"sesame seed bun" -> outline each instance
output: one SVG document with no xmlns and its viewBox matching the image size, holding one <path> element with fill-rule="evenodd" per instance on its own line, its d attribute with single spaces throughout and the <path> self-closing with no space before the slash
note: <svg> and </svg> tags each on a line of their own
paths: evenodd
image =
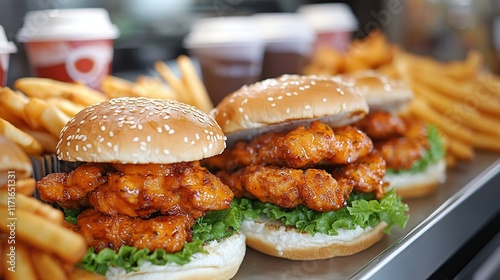
<svg viewBox="0 0 500 280">
<path fill-rule="evenodd" d="M 225 137 L 220 127 L 213 118 L 192 106 L 171 100 L 167 100 L 144 98 L 122 97 L 105 101 L 101 103 L 87 107 L 72 118 L 62 130 L 56 150 L 59 159 L 66 161 L 117 163 L 127 163 L 140 164 L 144 163 L 167 164 L 171 163 L 198 160 L 220 154 L 225 148 Z"/>
<path fill-rule="evenodd" d="M 340 79 L 318 76 L 283 75 L 277 78 L 269 79 L 243 87 L 224 98 L 212 112 L 214 117 L 228 138 L 229 146 L 234 140 L 248 138 L 270 130 L 279 130 L 284 127 L 291 128 L 319 120 L 333 127 L 342 126 L 355 122 L 365 116 L 368 112 L 368 106 L 366 100 Z"/>
<path fill-rule="evenodd" d="M 23 179 L 29 178 L 32 174 L 32 164 L 29 158 L 26 154 L 20 147 L 10 140 L 4 136 L 0 135 L 0 145 L 2 152 L 0 159 L 0 187 L 7 186 L 9 172 L 14 175 L 16 181 Z"/>
<path fill-rule="evenodd" d="M 365 97 L 371 111 L 377 111 L 396 112 L 406 107 L 413 97 L 413 91 L 405 82 L 399 79 L 394 79 L 379 73 L 373 70 L 365 70 L 346 75 L 340 76 L 340 77 L 352 86 L 357 92 Z"/>
</svg>

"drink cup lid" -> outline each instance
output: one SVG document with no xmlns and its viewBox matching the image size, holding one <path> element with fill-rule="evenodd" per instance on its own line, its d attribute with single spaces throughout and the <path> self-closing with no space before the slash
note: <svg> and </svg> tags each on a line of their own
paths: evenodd
<svg viewBox="0 0 500 280">
<path fill-rule="evenodd" d="M 342 32 L 345 31 L 353 31 L 357 29 L 358 25 L 357 20 L 348 5 L 343 3 L 325 3 L 323 4 L 313 4 L 303 5 L 298 8 L 297 12 L 305 18 L 313 27 L 317 32 L 336 31 Z"/>
<path fill-rule="evenodd" d="M 0 25 L 0 53 L 12 53 L 17 52 L 17 48 L 13 42 L 9 42 L 7 39 L 3 26 Z"/>
<path fill-rule="evenodd" d="M 184 44 L 187 48 L 208 47 L 214 47 L 222 45 L 239 44 L 252 44 L 263 45 L 264 43 L 260 30 L 252 17 L 236 16 L 230 16 L 228 17 L 219 17 L 203 18 L 196 20 L 193 24 L 189 33 L 184 40 Z"/>
<path fill-rule="evenodd" d="M 86 40 L 109 39 L 114 39 L 118 37 L 119 32 L 116 26 L 112 24 L 108 13 L 105 9 L 97 8 L 83 8 L 81 9 L 60 9 L 31 11 L 27 13 L 24 19 L 24 24 L 17 34 L 17 39 L 22 42 L 37 41 L 70 40 Z"/>
<path fill-rule="evenodd" d="M 276 42 L 285 41 L 309 43 L 313 42 L 315 38 L 315 32 L 310 23 L 296 13 L 261 13 L 252 15 L 261 29 L 262 37 L 268 42 Z"/>
</svg>

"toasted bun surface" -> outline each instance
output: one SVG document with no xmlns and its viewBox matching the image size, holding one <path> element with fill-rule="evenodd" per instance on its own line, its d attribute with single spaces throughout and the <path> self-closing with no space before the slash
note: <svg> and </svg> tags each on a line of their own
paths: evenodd
<svg viewBox="0 0 500 280">
<path fill-rule="evenodd" d="M 382 222 L 374 228 L 370 228 L 362 229 L 359 227 L 353 230 L 338 229 L 339 236 L 331 236 L 319 233 L 312 235 L 308 233 L 300 233 L 293 228 L 278 224 L 274 221 L 258 220 L 245 220 L 242 224 L 242 233 L 246 235 L 248 246 L 258 251 L 272 256 L 294 260 L 315 260 L 326 259 L 338 256 L 344 256 L 351 255 L 364 250 L 371 246 L 380 240 L 384 234 L 384 230 L 387 226 L 386 222 Z"/>
<path fill-rule="evenodd" d="M 291 128 L 310 123 L 316 120 L 320 120 L 333 127 L 342 126 L 355 122 L 365 116 L 368 111 L 368 106 L 365 100 L 350 87 L 340 79 L 334 79 L 330 77 L 290 75 L 284 75 L 274 79 L 268 79 L 243 87 L 224 98 L 212 112 L 215 118 L 228 138 L 228 144 L 237 139 L 248 138 L 270 130 L 279 130 L 284 127 Z"/>
<path fill-rule="evenodd" d="M 30 177 L 32 173 L 32 164 L 29 158 L 26 154 L 20 147 L 10 140 L 4 136 L 0 135 L 0 146 L 2 150 L 0 157 L 0 187 L 6 185 L 8 181 L 8 177 L 9 171 L 14 173 L 16 180 L 24 179 Z"/>
<path fill-rule="evenodd" d="M 193 161 L 220 154 L 225 149 L 225 137 L 219 125 L 208 115 L 192 106 L 171 100 L 125 97 L 112 99 L 86 108 L 73 117 L 62 130 L 56 150 L 59 160 L 70 161 L 128 163 L 148 163 L 165 164 L 186 161 Z"/>
<path fill-rule="evenodd" d="M 444 158 L 436 163 L 428 166 L 424 172 L 418 173 L 410 173 L 386 174 L 383 180 L 390 183 L 389 187 L 390 189 L 395 188 L 397 195 L 402 197 L 403 199 L 416 198 L 425 196 L 435 191 L 439 184 L 443 182 L 446 178 L 446 164 Z"/>
<path fill-rule="evenodd" d="M 106 275 L 107 279 L 143 279 L 147 280 L 160 279 L 205 279 L 209 280 L 214 279 L 218 280 L 227 279 L 231 279 L 237 272 L 243 260 L 246 251 L 245 238 L 244 234 L 235 234 L 230 237 L 224 239 L 219 243 L 213 242 L 204 247 L 208 254 L 198 253 L 194 255 L 189 263 L 184 265 L 173 264 L 169 264 L 162 266 L 153 265 L 149 262 L 143 264 L 138 272 L 132 272 L 126 273 L 124 269 L 120 268 L 111 268 Z"/>
<path fill-rule="evenodd" d="M 346 81 L 360 94 L 364 96 L 370 108 L 370 111 L 383 111 L 396 112 L 404 108 L 413 99 L 413 90 L 403 81 L 398 79 L 394 79 L 379 73 L 373 70 L 368 70 L 340 76 Z"/>
</svg>

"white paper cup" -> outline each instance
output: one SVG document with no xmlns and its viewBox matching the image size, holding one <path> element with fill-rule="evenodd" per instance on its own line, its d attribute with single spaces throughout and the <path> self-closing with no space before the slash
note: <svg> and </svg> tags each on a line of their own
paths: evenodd
<svg viewBox="0 0 500 280">
<path fill-rule="evenodd" d="M 303 5 L 298 8 L 297 12 L 307 20 L 313 27 L 317 33 L 317 37 L 315 47 L 319 48 L 324 46 L 336 49 L 341 52 L 345 51 L 351 42 L 353 33 L 358 27 L 358 22 L 352 11 L 348 5 L 343 3 L 327 3 L 323 4 L 315 4 Z"/>
<path fill-rule="evenodd" d="M 8 41 L 4 30 L 3 26 L 0 25 L 0 87 L 2 87 L 6 85 L 6 81 L 8 72 L 9 64 L 9 58 L 11 53 L 13 53 L 17 52 L 17 48 L 16 47 L 13 43 Z"/>
<path fill-rule="evenodd" d="M 264 42 L 261 37 L 260 31 L 251 17 L 225 17 L 203 18 L 196 21 L 193 25 L 188 36 L 184 39 L 184 44 L 188 51 L 199 60 L 202 72 L 203 80 L 211 99 L 214 104 L 218 104 L 226 95 L 238 89 L 243 85 L 253 83 L 259 80 L 262 67 L 262 62 L 264 51 Z"/>
<path fill-rule="evenodd" d="M 24 24 L 17 36 L 18 40 L 25 43 L 29 63 L 35 76 L 49 78 L 69 82 L 81 82 L 93 88 L 99 88 L 104 77 L 111 72 L 111 68 L 113 53 L 113 42 L 119 35 L 118 29 L 111 22 L 106 10 L 98 8 L 90 8 L 86 9 L 73 9 L 43 10 L 28 12 L 24 19 Z"/>
<path fill-rule="evenodd" d="M 314 30 L 308 22 L 298 15 L 294 13 L 262 13 L 253 15 L 261 31 L 265 44 L 265 51 L 262 70 L 261 79 L 274 78 L 284 74 L 301 74 L 311 54 L 316 35 Z"/>
</svg>

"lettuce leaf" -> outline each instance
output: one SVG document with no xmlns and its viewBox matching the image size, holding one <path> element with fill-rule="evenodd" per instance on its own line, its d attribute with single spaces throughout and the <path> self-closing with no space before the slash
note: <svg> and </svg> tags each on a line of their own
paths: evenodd
<svg viewBox="0 0 500 280">
<path fill-rule="evenodd" d="M 408 205 L 404 204 L 392 189 L 385 194 L 383 198 L 379 201 L 376 200 L 374 194 L 356 193 L 351 193 L 346 206 L 335 211 L 324 212 L 320 212 L 309 209 L 302 205 L 292 209 L 284 209 L 275 205 L 245 198 L 234 198 L 233 201 L 234 206 L 240 209 L 245 219 L 258 219 L 262 215 L 270 219 L 278 220 L 286 225 L 297 228 L 297 230 L 307 232 L 311 234 L 320 233 L 331 235 L 338 235 L 338 229 L 353 229 L 359 226 L 363 228 L 376 226 L 379 222 L 384 221 L 389 225 L 386 229 L 386 233 L 390 234 L 390 228 L 394 225 L 404 228 L 408 219 L 408 215 L 406 213 L 409 209 Z"/>
<path fill-rule="evenodd" d="M 441 138 L 438 131 L 437 127 L 431 124 L 427 124 L 427 139 L 429 143 L 429 150 L 425 153 L 423 157 L 414 163 L 409 169 L 401 170 L 397 170 L 388 168 L 386 172 L 391 174 L 406 173 L 417 173 L 422 172 L 427 169 L 428 166 L 433 164 L 437 162 L 443 158 L 445 154 L 445 148 Z"/>
<path fill-rule="evenodd" d="M 151 252 L 148 248 L 140 250 L 134 247 L 128 246 L 122 246 L 117 253 L 109 248 L 105 248 L 98 253 L 94 252 L 94 248 L 89 248 L 83 259 L 78 265 L 79 267 L 89 271 L 105 275 L 108 270 L 111 266 L 124 268 L 127 272 L 132 271 L 137 271 L 144 262 L 148 261 L 156 265 L 164 265 L 168 263 L 176 263 L 180 265 L 187 264 L 195 253 L 204 252 L 203 245 L 213 240 L 219 241 L 224 238 L 230 236 L 239 231 L 242 219 L 242 214 L 237 207 L 232 207 L 226 210 L 208 212 L 205 216 L 198 219 L 193 227 L 193 236 L 192 241 L 185 244 L 182 251 L 174 253 L 169 253 L 162 249 L 157 249 Z"/>
</svg>

